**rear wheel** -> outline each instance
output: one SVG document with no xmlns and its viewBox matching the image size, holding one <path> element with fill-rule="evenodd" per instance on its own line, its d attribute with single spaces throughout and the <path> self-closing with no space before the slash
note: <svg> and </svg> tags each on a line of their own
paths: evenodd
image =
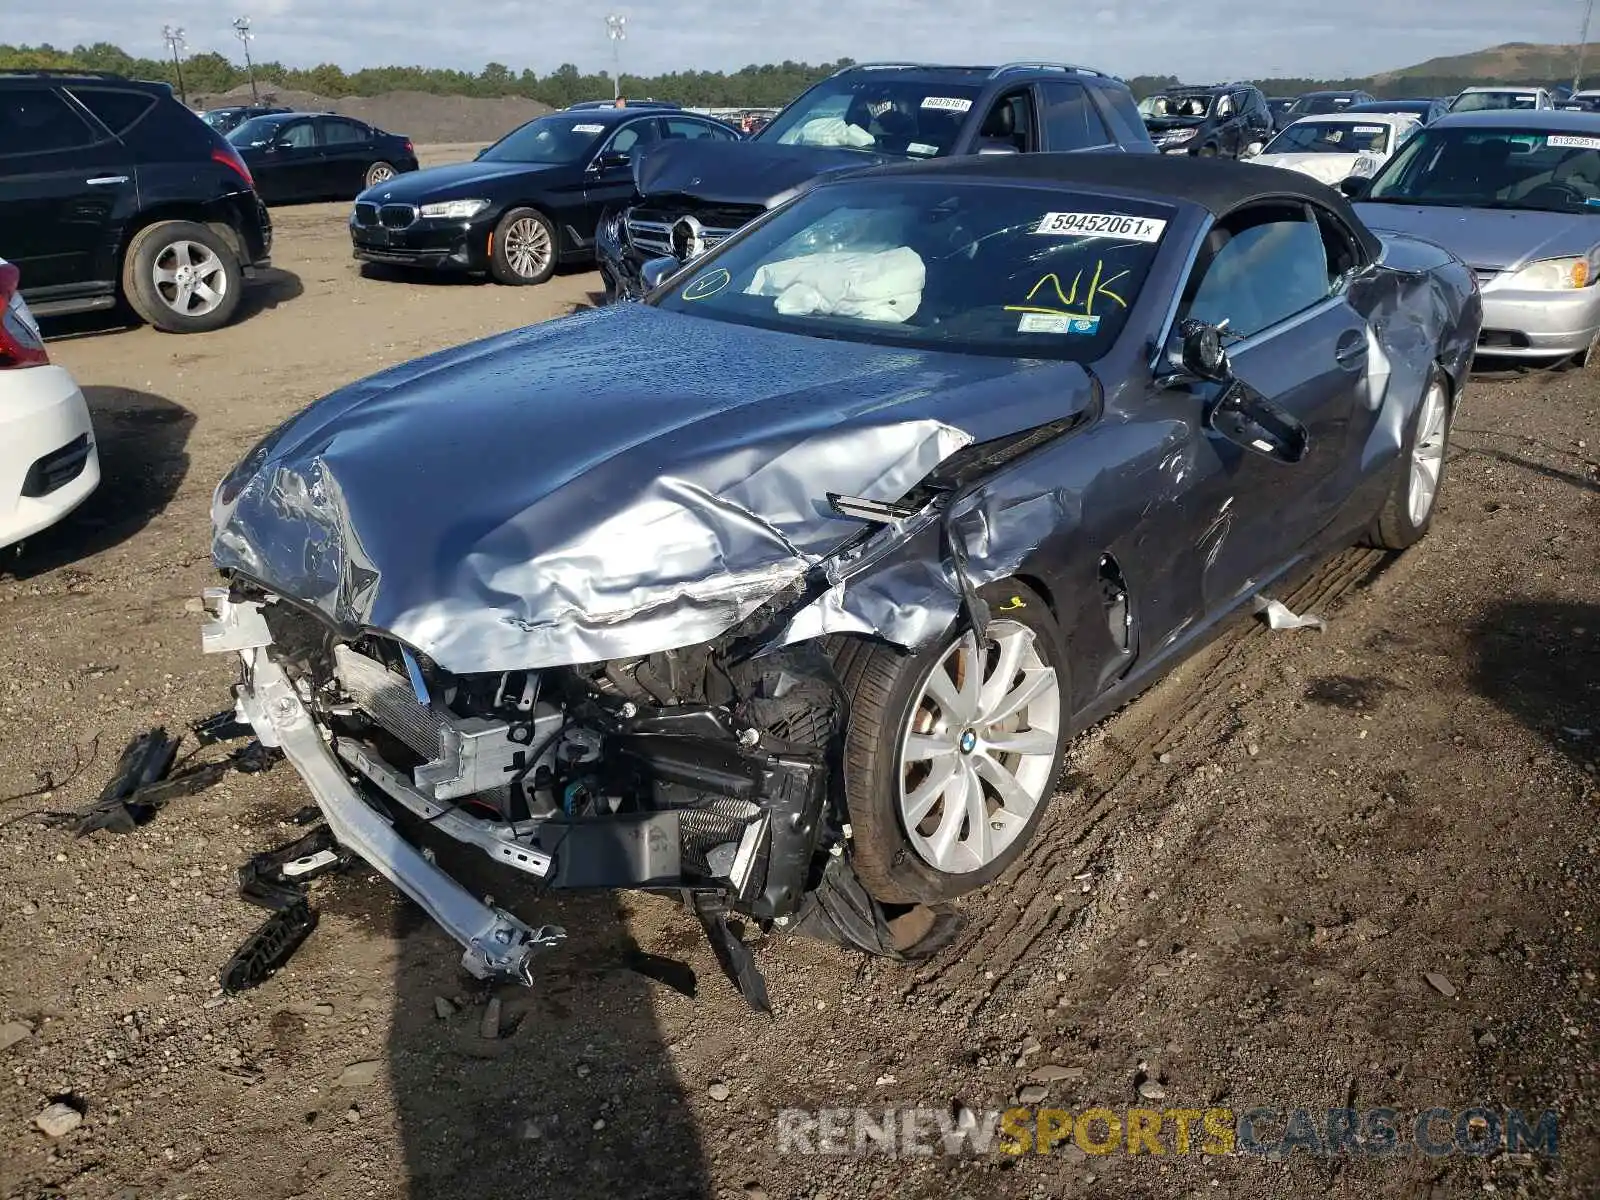
<svg viewBox="0 0 1600 1200">
<path fill-rule="evenodd" d="M 1448 379 L 1437 367 L 1430 379 L 1406 437 L 1389 496 L 1370 530 L 1369 541 L 1378 548 L 1403 551 L 1425 536 L 1431 524 L 1441 486 L 1453 412 Z"/>
<path fill-rule="evenodd" d="M 368 168 L 365 178 L 365 187 L 370 188 L 391 180 L 397 175 L 396 169 L 389 163 L 384 161 L 376 161 Z"/>
<path fill-rule="evenodd" d="M 493 277 L 502 284 L 527 285 L 543 283 L 553 274 L 556 263 L 556 232 L 550 220 L 538 211 L 530 208 L 514 208 L 505 214 L 495 228 L 490 266 Z"/>
<path fill-rule="evenodd" d="M 1069 712 L 1065 665 L 1054 623 L 1042 600 L 1020 584 L 1008 583 L 983 590 L 994 611 L 984 647 L 969 629 L 951 634 L 925 653 L 908 654 L 872 641 L 848 639 L 835 649 L 836 664 L 852 705 L 845 747 L 845 786 L 855 870 L 870 893 L 882 903 L 936 903 L 969 892 L 993 880 L 1019 856 L 1045 814 L 1059 772 Z"/>
<path fill-rule="evenodd" d="M 122 273 L 123 295 L 139 317 L 153 327 L 166 332 L 183 333 L 204 332 L 220 328 L 231 320 L 239 304 L 243 288 L 243 272 L 231 247 L 209 227 L 184 220 L 155 223 L 137 232 L 126 250 Z"/>
</svg>

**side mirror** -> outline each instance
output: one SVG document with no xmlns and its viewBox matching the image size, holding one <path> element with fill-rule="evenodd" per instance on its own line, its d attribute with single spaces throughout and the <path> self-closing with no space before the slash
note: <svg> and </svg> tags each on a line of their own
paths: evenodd
<svg viewBox="0 0 1600 1200">
<path fill-rule="evenodd" d="M 1264 148 L 1264 143 L 1256 141 L 1245 146 L 1240 155 L 1241 158 L 1252 158 L 1261 154 Z"/>
<path fill-rule="evenodd" d="M 645 291 L 653 291 L 683 265 L 673 256 L 665 256 L 646 261 L 640 268 L 641 280 Z"/>
<path fill-rule="evenodd" d="M 1356 200 L 1363 198 L 1370 189 L 1372 180 L 1370 176 L 1353 175 L 1342 180 L 1338 185 L 1341 193 L 1349 199 Z"/>
<path fill-rule="evenodd" d="M 632 163 L 632 156 L 626 152 L 608 151 L 597 156 L 592 165 L 591 169 L 602 172 L 631 167 Z"/>
<path fill-rule="evenodd" d="M 999 139 L 987 138 L 980 141 L 975 149 L 978 155 L 1013 155 L 1021 153 L 1014 143 Z"/>
<path fill-rule="evenodd" d="M 1192 318 L 1183 322 L 1178 331 L 1180 339 L 1178 357 L 1185 372 L 1197 379 L 1219 383 L 1232 382 L 1231 365 L 1222 343 L 1223 329 Z"/>
<path fill-rule="evenodd" d="M 1294 464 L 1303 460 L 1309 448 L 1309 434 L 1303 425 L 1289 413 L 1243 382 L 1236 379 L 1228 383 L 1220 395 L 1209 407 L 1204 418 L 1206 427 L 1246 449 L 1285 464 Z"/>
</svg>

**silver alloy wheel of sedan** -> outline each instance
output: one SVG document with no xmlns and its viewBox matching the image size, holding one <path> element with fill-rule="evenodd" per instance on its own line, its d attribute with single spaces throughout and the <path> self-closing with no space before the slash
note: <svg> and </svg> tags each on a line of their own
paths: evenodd
<svg viewBox="0 0 1600 1200">
<path fill-rule="evenodd" d="M 377 162 L 370 167 L 366 177 L 366 186 L 372 187 L 396 178 L 396 170 L 386 162 Z"/>
<path fill-rule="evenodd" d="M 178 240 L 167 245 L 155 256 L 152 275 L 156 293 L 167 306 L 180 315 L 194 317 L 208 315 L 224 302 L 228 287 L 227 271 L 222 261 L 214 251 L 202 243 L 188 240 Z"/>
<path fill-rule="evenodd" d="M 975 635 L 969 631 L 938 660 L 916 693 L 900 743 L 899 813 L 912 847 L 930 866 L 951 875 L 981 870 L 1007 850 L 1052 789 L 1063 705 L 1057 673 L 1040 654 L 1032 628 L 1014 621 L 997 620 L 988 625 L 989 645 L 980 649 Z"/>
<path fill-rule="evenodd" d="M 525 278 L 535 278 L 547 268 L 552 252 L 551 240 L 546 226 L 537 218 L 529 216 L 514 221 L 506 231 L 503 252 L 506 260 L 516 274 Z"/>
<path fill-rule="evenodd" d="M 1449 410 L 1443 381 L 1433 380 L 1422 400 L 1411 458 L 1408 492 L 1408 515 L 1413 526 L 1420 526 L 1427 520 L 1436 500 L 1445 451 L 1448 430 Z"/>
</svg>

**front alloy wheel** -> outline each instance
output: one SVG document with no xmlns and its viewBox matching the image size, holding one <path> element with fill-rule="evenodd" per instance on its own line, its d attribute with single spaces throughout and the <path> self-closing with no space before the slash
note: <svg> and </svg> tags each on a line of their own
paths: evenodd
<svg viewBox="0 0 1600 1200">
<path fill-rule="evenodd" d="M 1436 367 L 1421 397 L 1402 446 L 1388 495 L 1367 534 L 1367 543 L 1383 549 L 1404 550 L 1426 535 L 1436 510 L 1445 469 L 1453 411 L 1453 401 L 1449 379 Z"/>
<path fill-rule="evenodd" d="M 541 284 L 553 274 L 556 263 L 556 235 L 554 226 L 544 214 L 531 208 L 517 208 L 509 211 L 501 219 L 494 232 L 490 266 L 495 279 L 503 283 L 518 285 Z"/>
<path fill-rule="evenodd" d="M 987 868 L 1009 849 L 1048 794 L 1054 779 L 1061 720 L 1061 698 L 1055 670 L 1041 656 L 1033 630 L 1017 621 L 994 621 L 987 630 L 992 644 L 981 648 L 970 630 L 945 652 L 919 688 L 908 713 L 900 743 L 899 811 L 911 845 L 923 860 L 940 872 L 956 876 Z"/>
<path fill-rule="evenodd" d="M 1012 579 L 979 589 L 992 613 L 982 644 L 970 628 L 957 628 L 928 650 L 911 653 L 868 638 L 831 638 L 827 648 L 850 704 L 843 763 L 851 863 L 865 888 L 882 904 L 937 904 L 986 885 L 1017 859 L 1045 815 L 1058 773 L 1071 712 L 1065 647 L 1048 605 L 1026 585 Z"/>
</svg>

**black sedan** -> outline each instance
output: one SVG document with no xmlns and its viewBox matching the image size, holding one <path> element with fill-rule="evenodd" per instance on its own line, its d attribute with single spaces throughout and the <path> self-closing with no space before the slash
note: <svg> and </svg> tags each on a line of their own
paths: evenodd
<svg viewBox="0 0 1600 1200">
<path fill-rule="evenodd" d="M 259 105 L 236 105 L 211 109 L 200 113 L 201 120 L 222 135 L 226 135 L 245 121 L 258 116 L 288 113 L 294 110 L 281 106 Z"/>
<path fill-rule="evenodd" d="M 409 137 L 383 131 L 353 118 L 330 114 L 294 112 L 250 118 L 227 135 L 229 141 L 248 163 L 262 197 L 270 203 L 348 198 L 367 188 L 419 169 L 413 145 Z"/>
<path fill-rule="evenodd" d="M 357 198 L 349 223 L 355 257 L 364 261 L 454 271 L 487 272 L 504 284 L 538 284 L 548 279 L 559 263 L 591 259 L 601 211 L 634 197 L 633 158 L 662 142 L 696 139 L 739 140 L 738 131 L 714 119 L 655 105 L 568 110 L 534 119 L 479 153 L 473 162 L 433 168 L 371 187 Z"/>
<path fill-rule="evenodd" d="M 1138 694 L 1294 569 L 1359 537 L 1398 551 L 1422 539 L 1434 517 L 1450 430 L 1482 319 L 1471 270 L 1434 244 L 1370 233 L 1341 196 L 1302 175 L 1247 163 L 1158 156 L 1033 155 L 960 158 L 870 171 L 814 187 L 667 277 L 647 297 L 503 334 L 398 367 L 325 397 L 267 437 L 217 489 L 213 556 L 232 587 L 205 641 L 246 658 L 239 710 L 296 766 L 338 836 L 460 938 L 476 974 L 527 980 L 529 955 L 560 937 L 479 902 L 378 815 L 398 808 L 548 886 L 682 889 L 753 999 L 755 966 L 725 920 L 731 910 L 778 929 L 829 934 L 876 953 L 915 957 L 946 943 L 955 916 L 945 902 L 997 878 L 1041 828 L 1070 738 Z"/>
</svg>

